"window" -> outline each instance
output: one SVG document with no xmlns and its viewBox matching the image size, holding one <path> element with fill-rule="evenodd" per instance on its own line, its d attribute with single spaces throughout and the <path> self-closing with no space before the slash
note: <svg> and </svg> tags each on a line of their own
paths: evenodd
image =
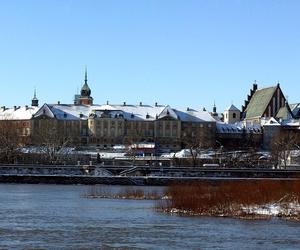
<svg viewBox="0 0 300 250">
<path fill-rule="evenodd" d="M 236 116 L 236 113 L 233 113 L 233 117 L 235 120 Z"/>
</svg>

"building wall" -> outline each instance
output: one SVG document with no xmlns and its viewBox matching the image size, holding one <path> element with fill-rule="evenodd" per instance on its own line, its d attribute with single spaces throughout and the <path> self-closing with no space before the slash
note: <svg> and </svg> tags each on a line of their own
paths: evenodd
<svg viewBox="0 0 300 250">
<path fill-rule="evenodd" d="M 106 144 L 121 144 L 123 138 L 125 127 L 124 123 L 124 119 L 104 118 L 91 118 L 88 120 L 89 140 L 89 144 L 103 145 Z"/>
<path fill-rule="evenodd" d="M 210 147 L 214 147 L 216 142 L 216 123 L 214 122 L 182 122 L 181 127 L 181 141 L 183 146 L 184 146 L 190 143 L 194 143 L 198 144 L 199 142 L 199 146 L 206 148 Z"/>
<path fill-rule="evenodd" d="M 225 110 L 224 113 L 224 122 L 229 124 L 233 124 L 239 121 L 240 121 L 240 119 L 241 113 L 239 111 Z"/>
<path fill-rule="evenodd" d="M 261 147 L 263 140 L 263 133 L 217 133 L 216 135 L 216 139 L 218 146 L 223 146 L 226 148 L 233 148 L 231 149 L 240 148 L 249 148 L 249 147 L 253 148 L 257 148 Z"/>
<path fill-rule="evenodd" d="M 32 120 L 33 127 L 32 130 L 32 144 L 38 144 L 43 142 L 41 141 L 47 141 L 56 140 L 60 143 L 64 142 L 72 145 L 83 144 L 87 144 L 88 132 L 88 126 L 86 120 L 61 120 L 45 117 L 40 117 Z"/>
<path fill-rule="evenodd" d="M 204 146 L 211 147 L 215 145 L 215 132 L 216 126 L 215 122 L 180 122 L 182 121 L 166 118 L 153 121 L 126 120 L 122 118 L 101 118 L 97 117 L 95 118 L 89 118 L 88 122 L 89 130 L 89 143 L 96 145 L 123 144 L 129 145 L 134 143 L 143 141 L 154 142 L 161 148 L 173 150 L 177 150 L 181 148 L 183 141 L 183 137 L 187 137 L 191 136 L 203 142 Z"/>
<path fill-rule="evenodd" d="M 271 149 L 271 144 L 274 137 L 275 136 L 280 132 L 281 128 L 281 126 L 264 126 L 263 129 L 263 148 L 268 150 Z"/>
<path fill-rule="evenodd" d="M 25 119 L 27 120 L 0 120 L 0 137 L 5 137 L 8 139 L 15 139 L 18 144 L 23 145 L 30 143 L 30 137 L 32 133 L 32 120 Z"/>
</svg>

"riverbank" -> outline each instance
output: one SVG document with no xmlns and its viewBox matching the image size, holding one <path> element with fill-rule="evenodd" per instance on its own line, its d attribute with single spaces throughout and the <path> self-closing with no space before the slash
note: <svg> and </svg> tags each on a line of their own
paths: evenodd
<svg viewBox="0 0 300 250">
<path fill-rule="evenodd" d="M 113 166 L 91 165 L 0 165 L 0 183 L 22 183 L 35 184 L 39 183 L 50 184 L 75 184 L 92 185 L 96 184 L 119 185 L 136 185 L 140 186 L 147 185 L 169 186 L 169 185 L 189 183 L 193 181 L 200 181 L 239 180 L 265 179 L 288 180 L 293 180 L 300 179 L 300 168 L 288 169 L 249 168 L 224 168 L 202 167 L 181 167 L 175 166 L 171 167 L 131 166 Z"/>
<path fill-rule="evenodd" d="M 200 216 L 208 216 L 227 217 L 251 219 L 264 219 L 276 217 L 297 221 L 300 221 L 300 180 L 289 180 L 266 180 L 262 181 L 256 180 L 251 181 L 242 181 L 238 182 L 234 181 L 222 181 L 218 183 L 205 183 L 195 182 L 188 185 L 176 185 L 168 187 L 166 194 L 171 199 L 159 201 L 156 206 L 157 210 L 173 214 Z"/>
<path fill-rule="evenodd" d="M 7 183 L 30 184 L 52 184 L 75 185 L 93 185 L 97 184 L 110 185 L 119 185 L 154 186 L 159 186 L 182 185 L 189 184 L 194 182 L 201 183 L 210 183 L 231 182 L 235 182 L 237 183 L 246 181 L 249 182 L 254 182 L 258 180 L 263 181 L 271 179 L 269 178 L 241 178 L 219 177 L 179 177 L 157 176 L 88 176 L 56 175 L 15 175 L 11 174 L 9 175 L 0 175 L 0 183 Z M 300 180 L 297 178 L 272 178 L 272 180 L 277 181 L 287 181 Z"/>
</svg>

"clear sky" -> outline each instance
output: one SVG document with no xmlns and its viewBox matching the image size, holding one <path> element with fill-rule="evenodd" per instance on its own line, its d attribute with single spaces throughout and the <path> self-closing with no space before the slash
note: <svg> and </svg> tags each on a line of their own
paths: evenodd
<svg viewBox="0 0 300 250">
<path fill-rule="evenodd" d="M 217 1 L 211 0 L 202 1 L 150 0 L 109 0 L 105 1 L 95 0 L 18 0 L 1 0 L 0 5 L 0 105 L 10 106 L 30 104 L 35 86 L 41 103 L 55 103 L 59 101 L 72 104 L 74 95 L 83 83 L 85 65 L 87 64 L 89 83 L 95 103 L 124 103 L 137 104 L 141 101 L 147 104 L 159 103 L 179 107 L 207 108 L 211 110 L 215 100 L 219 112 L 232 103 L 240 108 L 254 81 L 261 87 L 271 86 L 279 81 L 284 93 L 291 103 L 300 101 L 300 1 L 232 0 Z"/>
</svg>

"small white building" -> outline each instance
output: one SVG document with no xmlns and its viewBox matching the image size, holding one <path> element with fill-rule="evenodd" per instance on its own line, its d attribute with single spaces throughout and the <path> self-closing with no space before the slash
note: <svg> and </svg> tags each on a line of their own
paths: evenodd
<svg viewBox="0 0 300 250">
<path fill-rule="evenodd" d="M 228 124 L 233 124 L 240 121 L 241 113 L 241 111 L 236 107 L 232 104 L 231 106 L 226 109 L 225 110 L 223 114 L 224 114 L 224 122 Z"/>
</svg>

